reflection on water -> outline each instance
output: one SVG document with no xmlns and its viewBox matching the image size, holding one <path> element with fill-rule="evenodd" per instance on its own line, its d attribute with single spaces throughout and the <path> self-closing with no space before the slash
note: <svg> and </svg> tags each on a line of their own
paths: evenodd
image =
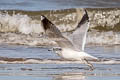
<svg viewBox="0 0 120 80">
<path fill-rule="evenodd" d="M 104 79 L 115 80 L 119 80 L 120 78 L 119 76 L 120 72 L 120 67 L 119 67 L 120 65 L 95 65 L 96 69 L 93 71 L 86 70 L 84 69 L 86 67 L 84 66 L 85 65 L 81 66 L 81 64 L 77 65 L 75 64 L 71 65 L 73 64 L 66 65 L 68 64 L 0 64 L 0 79 L 5 80 L 3 79 L 8 80 L 17 80 L 15 79 L 20 80 L 101 80 L 99 79 L 104 80 Z M 83 69 L 78 69 L 74 68 L 75 66 L 83 67 L 83 68 Z M 69 67 L 73 67 L 72 69 Z M 63 67 L 65 68 L 60 68 Z M 20 79 L 17 79 L 18 78 Z"/>
<path fill-rule="evenodd" d="M 86 78 L 87 77 L 83 74 L 85 73 L 71 73 L 73 74 L 65 73 L 67 74 L 63 74 L 56 76 L 54 80 L 85 80 Z"/>
</svg>

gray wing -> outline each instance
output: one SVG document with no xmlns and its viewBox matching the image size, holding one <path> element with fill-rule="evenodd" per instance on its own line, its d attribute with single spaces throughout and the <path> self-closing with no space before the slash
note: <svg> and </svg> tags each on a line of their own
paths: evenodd
<svg viewBox="0 0 120 80">
<path fill-rule="evenodd" d="M 89 19 L 86 9 L 85 11 L 85 14 L 83 16 L 81 20 L 78 24 L 77 28 L 75 30 L 70 36 L 69 38 L 73 44 L 73 46 L 74 46 L 76 50 L 80 51 L 84 51 L 84 49 L 86 41 L 86 37 L 89 26 L 88 27 Z"/>
<path fill-rule="evenodd" d="M 46 34 L 48 37 L 56 42 L 57 42 L 58 45 L 63 48 L 74 48 L 71 42 L 61 34 L 60 30 L 50 21 L 44 16 L 42 14 L 41 19 L 41 21 Z"/>
</svg>

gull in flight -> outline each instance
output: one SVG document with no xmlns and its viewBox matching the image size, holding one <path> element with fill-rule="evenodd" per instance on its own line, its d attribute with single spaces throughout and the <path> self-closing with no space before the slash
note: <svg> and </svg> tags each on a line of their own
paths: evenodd
<svg viewBox="0 0 120 80">
<path fill-rule="evenodd" d="M 67 37 L 63 36 L 59 29 L 49 20 L 43 15 L 41 15 L 41 20 L 43 28 L 45 32 L 45 33 L 48 37 L 49 38 L 57 43 L 60 48 L 60 50 L 57 54 L 63 58 L 64 59 L 69 60 L 73 60 L 82 61 L 89 66 L 92 71 L 94 68 L 92 64 L 87 61 L 90 60 L 97 60 L 99 59 L 95 57 L 91 55 L 90 55 L 85 52 L 84 51 L 86 41 L 86 37 L 89 26 L 89 19 L 88 14 L 86 10 L 84 10 L 84 14 L 81 20 L 78 24 L 76 28 L 75 29 L 72 34 L 71 33 L 69 37 Z"/>
</svg>

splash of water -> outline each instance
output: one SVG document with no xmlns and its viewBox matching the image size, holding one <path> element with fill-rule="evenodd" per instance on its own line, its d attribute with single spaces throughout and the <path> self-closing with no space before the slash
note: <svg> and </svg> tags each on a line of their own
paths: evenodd
<svg viewBox="0 0 120 80">
<path fill-rule="evenodd" d="M 39 33 L 39 34 L 44 32 L 43 28 L 41 26 L 41 22 L 36 20 L 32 20 L 32 18 L 31 18 L 27 15 L 15 14 L 9 15 L 8 13 L 2 14 L 4 13 L 0 13 L 0 32 L 20 32 L 26 34 L 35 33 Z"/>
<path fill-rule="evenodd" d="M 0 32 L 2 32 L 0 35 L 0 43 L 9 43 L 14 44 L 31 45 L 52 45 L 50 44 L 55 45 L 55 43 L 54 42 L 47 39 L 43 37 L 39 36 L 40 35 L 43 33 L 44 33 L 44 31 L 41 25 L 41 21 L 39 19 L 40 14 L 37 14 L 42 12 L 31 12 L 30 11 L 31 16 L 27 14 L 29 13 L 24 11 L 19 11 L 21 12 L 26 14 L 21 14 L 18 12 L 16 15 L 13 11 L 13 14 L 3 13 L 1 11 L 0 16 Z M 102 45 L 105 44 L 109 45 L 120 44 L 120 33 L 118 32 L 112 32 L 112 31 L 115 26 L 119 26 L 120 18 L 120 14 L 119 16 L 120 10 L 118 9 L 113 9 L 105 10 L 103 9 L 99 10 L 95 9 L 92 10 L 90 9 L 87 10 L 90 18 L 90 30 L 92 30 L 88 32 L 87 41 L 88 44 L 98 44 Z M 80 21 L 80 16 L 82 16 L 82 10 L 80 9 L 72 9 L 68 10 L 52 11 L 45 12 L 45 16 L 51 20 L 60 30 L 62 32 L 70 31 L 75 29 L 76 26 L 78 21 Z M 104 32 L 101 30 L 101 26 L 105 27 L 105 24 L 107 27 L 105 28 L 111 29 L 110 31 Z M 97 26 L 100 28 L 99 31 L 101 32 L 91 29 L 96 26 Z M 116 28 L 119 32 L 119 27 Z M 34 13 L 34 15 L 32 14 Z M 33 34 L 34 32 L 34 36 Z M 32 37 L 31 35 L 32 33 Z M 25 34 L 27 35 L 24 35 Z"/>
</svg>

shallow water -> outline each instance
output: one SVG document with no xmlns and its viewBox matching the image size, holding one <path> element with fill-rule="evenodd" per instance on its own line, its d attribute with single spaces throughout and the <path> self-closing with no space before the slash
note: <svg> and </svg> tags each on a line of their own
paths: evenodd
<svg viewBox="0 0 120 80">
<path fill-rule="evenodd" d="M 95 70 L 91 71 L 90 72 L 88 66 L 85 65 L 81 63 L 72 61 L 62 61 L 59 56 L 58 56 L 53 52 L 48 51 L 48 49 L 46 48 L 33 47 L 12 45 L 1 45 L 0 47 L 0 51 L 1 61 L 3 61 L 0 65 L 0 79 L 5 80 L 45 80 L 97 80 L 104 79 L 115 80 L 119 80 L 120 78 L 120 62 L 119 64 L 120 58 L 120 49 L 119 51 L 120 46 L 102 46 L 88 45 L 85 49 L 85 51 L 92 55 L 93 55 L 102 59 L 107 59 L 107 61 L 97 62 L 92 62 L 95 67 Z M 28 63 L 21 60 L 19 59 L 22 58 L 27 60 L 25 61 L 30 60 Z M 13 59 L 15 60 L 10 60 Z M 30 62 L 31 60 L 31 64 Z"/>
<path fill-rule="evenodd" d="M 39 42 L 48 42 L 49 40 L 48 41 L 44 39 L 39 40 L 40 36 L 38 35 L 25 35 L 23 34 L 36 33 L 42 33 L 43 31 L 40 24 L 40 15 L 43 14 L 45 15 L 58 25 L 65 27 L 60 31 L 67 31 L 71 30 L 75 25 L 76 27 L 75 22 L 77 22 L 77 17 L 78 17 L 76 13 L 77 9 L 69 9 L 70 8 L 93 8 L 93 11 L 90 10 L 89 15 L 90 16 L 97 14 L 99 18 L 100 16 L 99 22 L 104 19 L 103 23 L 100 24 L 105 25 L 103 24 L 107 21 L 110 26 L 114 26 L 115 24 L 119 24 L 119 14 L 120 10 L 116 8 L 120 7 L 119 2 L 120 4 L 120 0 L 98 0 L 100 1 L 94 0 L 41 0 L 28 0 L 30 1 L 24 0 L 0 0 L 0 19 L 1 17 L 0 24 L 0 35 L 0 44 L 1 42 L 0 49 L 0 80 L 109 80 L 120 80 L 120 49 L 120 45 L 110 46 L 102 46 L 88 45 L 85 50 L 88 53 L 101 59 L 103 61 L 97 62 L 93 61 L 89 61 L 95 66 L 95 70 L 91 71 L 89 71 L 89 67 L 85 65 L 78 61 L 67 61 L 61 60 L 61 59 L 58 55 L 53 52 L 49 52 L 47 48 L 34 47 L 26 46 L 10 45 L 6 45 L 2 43 L 19 44 L 30 45 L 36 46 Z M 116 36 L 113 32 L 108 32 L 107 34 L 108 38 L 110 37 L 110 39 L 105 39 L 106 37 L 104 32 L 102 36 L 103 38 L 102 40 L 100 35 L 100 39 L 97 35 L 95 37 L 99 44 L 100 43 L 105 42 L 115 44 L 113 43 L 119 44 L 119 32 Z M 98 11 L 94 10 L 94 8 L 105 8 L 107 9 L 98 9 Z M 70 10 L 63 10 L 55 11 L 59 9 L 68 9 Z M 53 11 L 43 11 L 43 12 L 40 10 L 55 10 Z M 110 15 L 109 17 L 107 16 L 108 20 L 103 13 L 107 14 L 105 15 Z M 94 19 L 95 23 L 97 18 L 96 16 Z M 8 10 L 4 13 L 1 13 L 5 11 L 1 11 L 4 10 Z M 116 9 L 108 9 L 108 8 L 112 8 L 114 7 Z M 96 42 L 93 38 L 92 42 Z M 90 36 L 91 40 L 93 37 Z M 111 22 L 114 23 L 110 25 Z M 111 37 L 113 38 L 111 42 L 111 38 Z M 95 34 L 97 33 L 92 33 Z"/>
<path fill-rule="evenodd" d="M 51 10 L 55 9 L 54 10 L 70 8 L 97 8 L 95 7 L 103 8 L 107 8 L 105 7 L 109 8 L 116 7 L 120 7 L 119 2 L 120 4 L 120 0 L 98 0 L 100 1 L 96 0 L 28 0 L 30 1 L 26 0 L 1 0 L 0 3 L 0 9 L 3 10 L 7 9 L 8 11 L 8 9 L 12 10 L 10 9 L 15 10 L 31 10 L 29 11 L 33 10 L 31 11 L 46 10 Z"/>
</svg>

